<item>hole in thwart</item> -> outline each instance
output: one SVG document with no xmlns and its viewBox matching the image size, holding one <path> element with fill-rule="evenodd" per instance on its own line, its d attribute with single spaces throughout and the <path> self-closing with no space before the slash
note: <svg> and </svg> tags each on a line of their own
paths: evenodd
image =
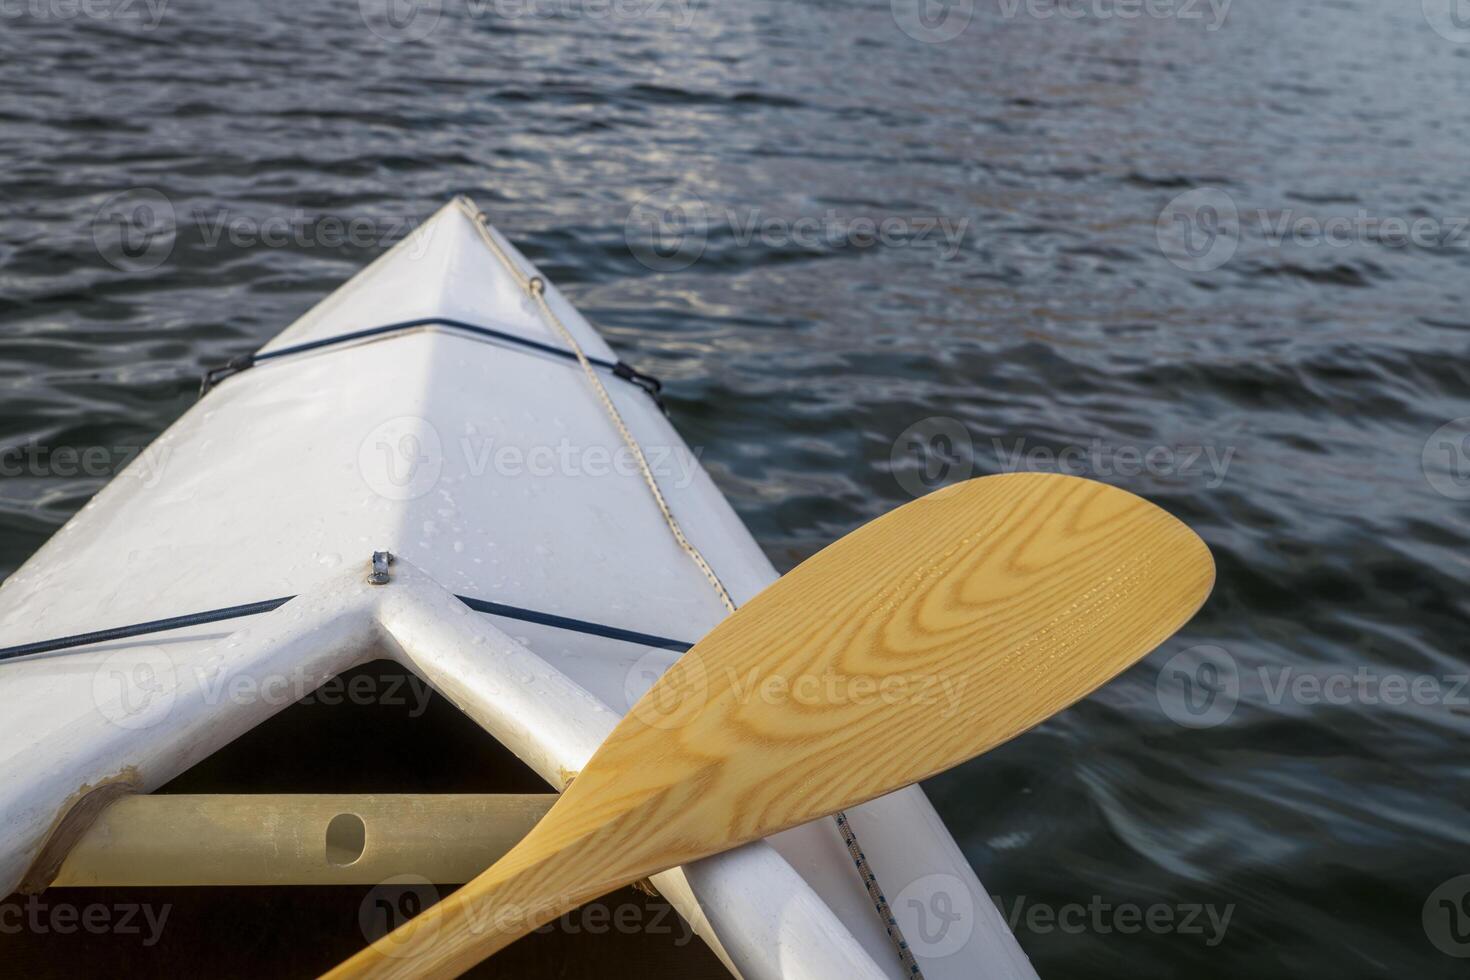
<svg viewBox="0 0 1470 980">
<path fill-rule="evenodd" d="M 340 867 L 350 866 L 360 858 L 365 850 L 366 830 L 365 823 L 358 815 L 351 813 L 342 813 L 333 817 L 327 826 L 325 838 L 327 859 L 330 864 Z"/>
</svg>

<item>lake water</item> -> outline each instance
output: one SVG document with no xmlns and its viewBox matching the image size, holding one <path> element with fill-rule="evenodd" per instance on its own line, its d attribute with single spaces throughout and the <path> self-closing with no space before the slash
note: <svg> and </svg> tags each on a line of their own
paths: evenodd
<svg viewBox="0 0 1470 980">
<path fill-rule="evenodd" d="M 1238 0 L 691 3 L 686 0 L 421 0 L 420 6 L 199 0 L 17 0 L 0 8 L 0 569 L 8 575 L 104 483 L 109 473 L 192 404 L 200 370 L 262 343 L 455 193 L 469 193 L 633 363 L 664 378 L 673 419 L 780 568 L 933 485 L 1014 468 L 1067 469 L 1143 493 L 1200 530 L 1220 566 L 1215 596 L 1190 627 L 1122 679 L 1032 734 L 930 783 L 928 790 L 1044 977 L 1462 976 L 1469 940 L 1470 832 L 1468 577 L 1470 565 L 1470 21 L 1444 2 Z M 115 217 L 139 214 L 157 239 L 119 240 Z"/>
</svg>

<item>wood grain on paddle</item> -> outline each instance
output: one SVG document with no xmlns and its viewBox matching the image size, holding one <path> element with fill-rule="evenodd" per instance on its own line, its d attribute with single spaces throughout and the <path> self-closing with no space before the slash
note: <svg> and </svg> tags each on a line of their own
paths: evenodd
<svg viewBox="0 0 1470 980">
<path fill-rule="evenodd" d="M 1208 550 L 1193 532 L 1162 510 L 1122 490 L 1082 479 L 1042 474 L 1015 474 L 971 480 L 910 503 L 847 536 L 799 566 L 718 626 L 672 667 L 630 712 L 535 830 L 496 865 L 441 903 L 336 969 L 334 976 L 452 976 L 562 913 L 630 882 L 849 807 L 938 773 L 1006 741 L 1078 700 L 1149 652 L 1191 618 L 1210 591 L 1215 571 Z"/>
</svg>

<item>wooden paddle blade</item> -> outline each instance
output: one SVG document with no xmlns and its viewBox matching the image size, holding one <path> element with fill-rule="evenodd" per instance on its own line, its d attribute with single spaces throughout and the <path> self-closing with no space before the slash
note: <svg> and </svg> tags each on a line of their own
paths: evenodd
<svg viewBox="0 0 1470 980">
<path fill-rule="evenodd" d="M 586 767 L 577 790 L 625 805 L 633 796 L 665 800 L 665 818 L 699 844 L 759 838 L 920 781 L 1011 739 L 1083 697 L 1150 652 L 1190 619 L 1213 588 L 1214 566 L 1208 549 L 1193 531 L 1161 509 L 1121 489 L 1074 477 L 1025 473 L 970 480 L 914 501 L 848 535 L 797 567 L 711 631 L 650 689 Z"/>
<path fill-rule="evenodd" d="M 847 536 L 799 566 L 714 629 L 664 675 L 622 721 L 534 832 L 495 867 L 429 912 L 348 963 L 344 976 L 388 966 L 407 975 L 451 975 L 575 905 L 631 881 L 862 803 L 945 770 L 1015 736 L 1078 700 L 1148 653 L 1189 619 L 1209 594 L 1215 573 L 1208 549 L 1193 532 L 1161 509 L 1122 490 L 1073 477 L 1015 474 L 971 480 L 910 503 Z M 508 911 L 514 926 L 486 921 Z"/>
</svg>

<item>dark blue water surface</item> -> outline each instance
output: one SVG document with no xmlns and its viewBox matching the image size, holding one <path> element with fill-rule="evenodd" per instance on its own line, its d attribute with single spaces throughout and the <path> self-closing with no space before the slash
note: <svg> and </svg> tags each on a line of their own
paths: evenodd
<svg viewBox="0 0 1470 980">
<path fill-rule="evenodd" d="M 0 574 L 9 574 L 107 480 L 107 464 L 81 472 L 53 457 L 58 446 L 126 456 L 190 406 L 198 370 L 263 342 L 455 193 L 470 193 L 633 362 L 665 379 L 673 419 L 782 569 L 933 484 L 1014 468 L 1063 469 L 1112 481 L 1156 501 L 1201 531 L 1220 566 L 1216 594 L 1193 625 L 1120 680 L 1037 731 L 930 784 L 930 793 L 1044 977 L 1463 976 L 1469 943 L 1470 808 L 1470 640 L 1470 179 L 1470 23 L 1438 0 L 1238 0 L 1233 4 L 976 0 L 972 3 L 451 0 L 386 13 L 374 2 L 18 1 L 0 11 L 0 534 Z M 1071 907 L 1164 906 L 1171 924 L 1148 926 L 1102 911 L 1058 927 L 1046 914 Z M 119 242 L 118 214 L 163 237 Z"/>
</svg>

